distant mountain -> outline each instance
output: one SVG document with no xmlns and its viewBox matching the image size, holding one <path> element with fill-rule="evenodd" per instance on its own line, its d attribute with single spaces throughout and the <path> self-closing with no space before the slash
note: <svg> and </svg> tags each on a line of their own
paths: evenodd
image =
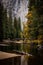
<svg viewBox="0 0 43 65">
<path fill-rule="evenodd" d="M 28 10 L 28 0 L 3 0 L 4 7 L 7 8 L 8 12 L 9 10 L 12 11 L 12 15 L 14 18 L 14 16 L 22 18 L 21 19 L 21 21 L 25 21 L 26 20 L 25 15 L 27 14 Z"/>
</svg>

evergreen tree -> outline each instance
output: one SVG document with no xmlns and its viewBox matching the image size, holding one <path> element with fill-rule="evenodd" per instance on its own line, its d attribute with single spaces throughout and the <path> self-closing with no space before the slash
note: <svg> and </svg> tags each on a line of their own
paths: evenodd
<svg viewBox="0 0 43 65">
<path fill-rule="evenodd" d="M 8 23 L 9 25 L 7 14 L 7 9 L 4 9 L 4 13 L 3 22 L 3 37 L 4 39 L 8 39 L 9 35 L 9 27 Z"/>
<path fill-rule="evenodd" d="M 15 38 L 19 37 L 18 36 L 18 31 L 17 20 L 15 16 L 14 19 L 14 24 L 15 34 Z"/>
<path fill-rule="evenodd" d="M 0 0 L 0 41 L 4 40 L 3 39 L 3 11 L 4 9 L 2 4 Z"/>
<path fill-rule="evenodd" d="M 19 16 L 18 21 L 18 38 L 21 38 L 21 33 L 20 35 L 21 31 L 21 21 Z"/>
<path fill-rule="evenodd" d="M 21 21 L 19 17 L 18 20 L 15 16 L 14 20 L 14 24 L 15 34 L 15 38 L 21 38 L 21 34 L 20 36 L 21 30 Z"/>
<path fill-rule="evenodd" d="M 31 20 L 30 28 L 31 30 L 30 31 L 31 39 L 38 39 L 38 33 L 39 35 L 38 30 L 38 23 L 39 21 L 37 13 L 35 8 L 32 8 L 32 14 L 31 12 L 32 16 L 31 18 L 30 16 Z"/>
<path fill-rule="evenodd" d="M 12 12 L 13 11 L 9 10 L 9 38 L 12 39 L 12 34 L 13 36 L 12 31 Z"/>
<path fill-rule="evenodd" d="M 18 28 L 21 32 L 21 20 L 19 16 L 18 21 Z"/>
<path fill-rule="evenodd" d="M 36 14 L 39 16 L 37 18 L 39 19 L 38 24 L 38 31 L 39 35 L 38 33 L 38 39 L 43 40 L 43 0 L 36 0 L 32 1 L 34 0 L 29 0 L 29 4 L 30 2 L 29 6 L 30 8 L 28 9 L 32 11 L 31 7 L 34 6 L 36 10 Z"/>
</svg>

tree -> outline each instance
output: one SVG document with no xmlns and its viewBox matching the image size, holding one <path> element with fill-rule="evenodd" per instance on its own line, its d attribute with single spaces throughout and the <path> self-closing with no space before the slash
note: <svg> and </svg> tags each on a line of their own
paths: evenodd
<svg viewBox="0 0 43 65">
<path fill-rule="evenodd" d="M 28 28 L 29 29 L 26 21 L 26 25 L 24 22 L 23 27 L 23 34 L 24 38 L 29 38 Z"/>
<path fill-rule="evenodd" d="M 13 24 L 12 19 L 12 11 L 10 9 L 8 13 L 9 13 L 9 19 L 8 17 L 9 25 L 9 37 L 11 40 L 13 35 L 12 30 L 13 29 L 12 25 L 13 27 L 12 22 Z"/>
<path fill-rule="evenodd" d="M 19 16 L 18 21 L 18 28 L 21 32 L 21 20 Z"/>
<path fill-rule="evenodd" d="M 43 40 L 43 1 L 41 0 L 36 0 L 32 1 L 34 0 L 29 0 L 29 10 L 33 11 L 32 10 L 32 7 L 33 5 L 36 11 L 36 14 L 39 16 L 37 18 L 39 19 L 38 24 L 38 31 L 39 35 L 38 33 L 38 39 Z"/>
<path fill-rule="evenodd" d="M 18 20 L 15 16 L 14 20 L 14 24 L 15 34 L 15 38 L 21 38 L 21 34 L 20 36 L 21 30 L 21 21 L 19 17 Z"/>
<path fill-rule="evenodd" d="M 17 24 L 17 20 L 15 16 L 14 18 L 14 24 L 15 34 L 15 38 L 17 38 L 18 34 L 17 36 L 18 32 L 17 30 L 18 30 Z"/>
<path fill-rule="evenodd" d="M 0 41 L 4 40 L 3 39 L 3 11 L 4 9 L 2 3 L 0 1 Z"/>
<path fill-rule="evenodd" d="M 32 8 L 31 12 L 30 10 L 26 17 L 28 18 L 26 25 L 27 27 L 26 26 L 27 30 L 27 34 L 26 32 L 27 35 L 27 38 L 31 40 L 39 38 L 38 37 L 38 24 L 39 18 L 38 20 L 38 15 L 35 8 L 32 6 L 31 10 Z"/>
<path fill-rule="evenodd" d="M 21 38 L 21 21 L 19 16 L 18 21 L 18 38 Z"/>
<path fill-rule="evenodd" d="M 7 14 L 7 9 L 4 9 L 4 13 L 3 17 L 4 15 L 3 20 L 3 37 L 4 39 L 8 39 L 9 35 L 9 27 L 8 23 L 9 25 Z"/>
</svg>

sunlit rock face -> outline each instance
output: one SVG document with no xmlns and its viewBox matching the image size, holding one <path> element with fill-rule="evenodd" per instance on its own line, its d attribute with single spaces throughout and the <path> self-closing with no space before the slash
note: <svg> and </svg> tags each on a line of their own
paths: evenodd
<svg viewBox="0 0 43 65">
<path fill-rule="evenodd" d="M 12 11 L 12 15 L 13 17 L 16 16 L 17 18 L 20 17 L 22 22 L 26 21 L 27 19 L 25 17 L 28 12 L 28 0 L 3 0 L 4 6 L 5 7 L 8 9 L 9 12 L 9 10 Z"/>
</svg>

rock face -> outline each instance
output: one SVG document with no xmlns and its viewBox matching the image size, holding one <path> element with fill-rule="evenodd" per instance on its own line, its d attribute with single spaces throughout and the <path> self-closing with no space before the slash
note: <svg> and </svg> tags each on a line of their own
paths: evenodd
<svg viewBox="0 0 43 65">
<path fill-rule="evenodd" d="M 4 7 L 8 9 L 9 10 L 7 11 L 12 10 L 12 15 L 17 17 L 21 17 L 21 18 L 24 22 L 25 18 L 24 20 L 25 15 L 28 11 L 28 0 L 2 0 L 2 1 L 4 5 Z"/>
</svg>

